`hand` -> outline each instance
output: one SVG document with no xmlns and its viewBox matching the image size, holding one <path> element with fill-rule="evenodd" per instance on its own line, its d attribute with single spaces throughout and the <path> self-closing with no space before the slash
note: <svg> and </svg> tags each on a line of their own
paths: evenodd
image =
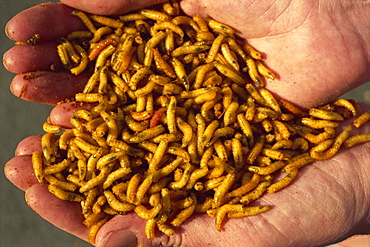
<svg viewBox="0 0 370 247">
<path fill-rule="evenodd" d="M 305 107 L 325 103 L 368 81 L 370 77 L 369 66 L 369 24 L 364 16 L 368 15 L 369 4 L 349 0 L 333 1 L 279 1 L 279 5 L 272 1 L 255 2 L 251 1 L 243 1 L 232 3 L 220 1 L 209 1 L 195 2 L 187 0 L 181 2 L 182 9 L 189 15 L 199 14 L 212 17 L 233 27 L 238 30 L 240 36 L 247 39 L 253 46 L 265 54 L 265 63 L 277 73 L 279 80 L 267 82 L 267 88 L 274 92 L 279 96 Z M 15 47 L 8 52 L 5 57 L 5 66 L 14 73 L 22 73 L 37 70 L 49 70 L 49 66 L 54 62 L 58 65 L 55 51 L 55 45 L 52 41 L 71 31 L 80 29 L 82 25 L 78 19 L 70 16 L 70 9 L 65 7 L 50 7 L 55 5 L 42 5 L 48 8 L 38 6 L 31 11 L 21 14 L 7 25 L 7 33 L 13 40 L 25 41 L 35 33 L 39 33 L 43 43 L 34 47 Z M 124 1 L 81 1 L 67 0 L 62 2 L 73 7 L 100 14 L 120 14 L 133 9 L 150 5 L 155 2 L 148 0 L 133 4 L 129 4 Z M 41 99 L 39 95 L 33 95 L 30 82 L 26 87 L 21 76 L 17 76 L 12 85 L 12 90 L 18 97 L 20 93 L 24 99 L 54 103 L 67 95 L 61 93 L 69 90 L 53 90 L 54 101 L 49 95 Z M 53 73 L 46 76 L 52 76 L 54 85 L 58 85 L 58 77 Z M 53 54 L 46 58 L 40 59 L 40 53 Z M 18 60 L 19 54 L 28 55 L 26 59 Z M 35 79 L 35 83 L 42 84 L 42 76 Z M 31 14 L 31 21 L 23 21 Z M 75 77 L 69 75 L 68 79 L 76 81 Z M 58 72 L 64 81 L 66 75 Z"/>
<path fill-rule="evenodd" d="M 242 36 L 258 49 L 266 53 L 266 62 L 268 66 L 278 72 L 279 81 L 267 81 L 267 87 L 279 96 L 306 107 L 329 101 L 347 90 L 367 81 L 369 77 L 365 69 L 368 65 L 367 46 L 359 40 L 368 40 L 365 23 L 355 19 L 358 11 L 369 12 L 354 5 L 347 11 L 348 19 L 337 13 L 344 12 L 344 5 L 324 5 L 319 8 L 310 2 L 306 4 L 288 1 L 285 8 L 283 2 L 278 6 L 266 2 L 243 7 L 222 3 L 203 3 L 202 7 L 188 1 L 182 1 L 182 7 L 190 15 L 197 13 L 208 15 L 239 29 Z M 274 209 L 259 216 L 236 220 L 228 220 L 222 233 L 217 232 L 214 228 L 214 219 L 203 216 L 194 216 L 179 229 L 176 235 L 170 237 L 162 236 L 155 240 L 156 244 L 192 246 L 196 245 L 227 246 L 241 245 L 246 246 L 309 246 L 322 245 L 335 242 L 357 233 L 369 233 L 369 172 L 367 160 L 369 159 L 369 144 L 365 144 L 340 153 L 332 160 L 319 162 L 302 169 L 297 180 L 293 185 L 278 193 L 264 196 L 261 200 L 262 204 L 274 205 Z M 83 83 L 85 74 L 76 78 L 64 72 L 36 72 L 40 76 L 24 81 L 24 72 L 39 70 L 48 70 L 50 63 L 57 63 L 57 56 L 43 57 L 44 52 L 55 48 L 53 40 L 71 31 L 81 28 L 81 23 L 69 15 L 71 8 L 58 4 L 49 4 L 44 7 L 35 7 L 15 17 L 7 26 L 8 34 L 15 40 L 23 41 L 39 32 L 43 42 L 33 47 L 14 47 L 4 56 L 5 64 L 9 70 L 18 74 L 12 82 L 13 93 L 24 99 L 54 104 L 61 99 L 72 97 L 79 88 L 53 88 L 60 80 Z M 6 165 L 7 178 L 22 189 L 27 189 L 27 201 L 36 212 L 57 226 L 86 240 L 87 228 L 81 224 L 82 220 L 78 209 L 79 205 L 59 200 L 50 195 L 44 187 L 37 184 L 31 171 L 30 158 L 32 143 L 39 143 L 39 137 L 33 137 L 23 141 L 17 148 L 17 156 Z M 143 221 L 133 214 L 118 216 L 107 223 L 99 232 L 96 242 L 103 244 L 107 236 L 111 237 L 108 241 L 120 241 L 132 239 L 128 233 L 118 232 L 122 229 L 131 229 L 141 243 L 150 244 L 143 235 Z M 66 105 L 55 108 L 52 114 L 54 123 L 68 126 L 69 118 L 63 113 L 71 111 Z M 103 13 L 114 14 L 110 9 L 116 9 L 121 13 L 129 10 L 126 5 L 117 1 L 119 6 L 109 6 L 109 9 L 99 8 Z M 77 7 L 84 10 L 93 10 L 97 3 L 79 1 Z M 31 15 L 36 16 L 25 27 L 23 20 Z M 357 26 L 356 36 L 348 31 L 348 26 Z M 45 25 L 46 19 L 49 27 L 58 27 L 48 31 Z M 29 59 L 20 59 L 20 54 L 27 55 Z M 42 85 L 45 90 L 43 94 L 38 93 Z M 282 20 L 294 20 L 293 24 Z M 49 207 L 37 206 L 44 203 Z M 342 54 L 339 58 L 333 52 Z M 64 2 L 73 6 L 74 2 Z M 131 5 L 131 8 L 144 7 Z M 50 23 L 50 14 L 54 23 Z M 369 128 L 362 130 L 369 133 Z M 313 78 L 306 75 L 317 75 Z M 39 90 L 34 90 L 36 84 Z"/>
</svg>

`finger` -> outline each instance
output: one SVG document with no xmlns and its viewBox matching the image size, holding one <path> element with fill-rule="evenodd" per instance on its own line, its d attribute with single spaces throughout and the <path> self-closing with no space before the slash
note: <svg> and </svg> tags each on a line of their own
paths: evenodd
<svg viewBox="0 0 370 247">
<path fill-rule="evenodd" d="M 8 161 L 4 168 L 4 172 L 9 181 L 19 188 L 24 191 L 28 188 L 38 183 L 33 171 L 32 162 L 31 156 L 33 152 L 38 151 L 42 149 L 41 145 L 41 141 L 42 135 L 32 136 L 28 137 L 23 140 L 17 145 L 15 153 L 16 157 L 15 157 Z M 56 106 L 51 112 L 50 118 L 52 122 L 66 128 L 71 128 L 72 126 L 69 121 L 74 112 L 87 107 L 78 104 L 70 103 L 66 103 Z"/>
<path fill-rule="evenodd" d="M 117 215 L 110 220 L 102 226 L 97 235 L 95 240 L 96 246 L 100 247 L 115 246 L 151 246 L 147 243 L 149 242 L 144 233 L 145 224 L 145 220 L 142 219 L 135 214 L 131 213 L 125 215 Z"/>
<path fill-rule="evenodd" d="M 26 193 L 26 200 L 28 205 L 38 214 L 43 218 L 51 223 L 57 227 L 78 237 L 84 240 L 87 240 L 88 227 L 83 224 L 83 217 L 81 213 L 80 204 L 68 201 L 63 201 L 57 198 L 52 194 L 48 191 L 47 187 L 37 184 L 28 189 Z"/>
<path fill-rule="evenodd" d="M 31 136 L 24 139 L 18 144 L 15 151 L 15 155 L 17 156 L 21 156 L 32 155 L 33 152 L 41 150 L 41 140 L 42 136 L 40 135 L 36 135 L 38 136 Z"/>
<path fill-rule="evenodd" d="M 123 1 L 119 1 L 115 0 L 111 1 L 99 0 L 83 0 L 79 1 L 69 0 L 62 0 L 63 3 L 69 6 L 91 13 L 103 15 L 116 15 L 126 13 L 133 10 L 142 8 L 146 7 L 163 2 L 165 2 L 165 0 L 154 1 L 154 0 L 130 1 L 129 0 Z"/>
<path fill-rule="evenodd" d="M 67 128 L 73 128 L 73 126 L 70 122 L 70 120 L 72 116 L 76 111 L 84 109 L 86 109 L 89 107 L 85 104 L 77 104 L 73 102 L 68 102 L 70 103 L 66 103 L 55 106 L 52 110 L 50 114 L 50 120 L 52 124 L 62 126 L 60 127 Z"/>
<path fill-rule="evenodd" d="M 56 72 L 46 71 L 36 71 L 38 72 L 33 72 L 17 75 L 13 78 L 10 88 L 13 94 L 18 97 L 27 101 L 36 102 L 54 105 L 63 100 L 73 98 L 76 93 L 81 92 L 89 76 L 85 73 L 75 76 L 65 71 Z"/>
<path fill-rule="evenodd" d="M 15 153 L 16 157 L 13 158 L 7 162 L 4 168 L 4 173 L 8 180 L 14 184 L 17 187 L 24 191 L 34 185 L 38 183 L 33 170 L 32 161 L 32 153 L 36 151 L 42 150 L 41 143 L 41 135 L 36 136 L 31 136 L 24 139 L 18 144 Z"/>
<path fill-rule="evenodd" d="M 333 247 L 360 247 L 367 246 L 370 244 L 370 240 L 369 235 L 358 235 L 351 237 L 337 244 L 333 245 Z"/>
<path fill-rule="evenodd" d="M 13 47 L 6 52 L 3 57 L 3 63 L 7 70 L 13 73 L 17 74 L 34 71 L 46 70 L 50 70 L 52 65 L 56 68 L 63 68 L 59 58 L 57 54 L 57 42 L 42 42 L 38 44 L 31 46 L 19 45 Z"/>
<path fill-rule="evenodd" d="M 12 18 L 7 24 L 5 29 L 8 37 L 16 41 L 21 41 L 23 42 L 30 38 L 35 34 L 39 34 L 41 41 L 51 41 L 63 36 L 73 31 L 84 29 L 84 26 L 79 18 L 70 15 L 73 9 L 61 3 L 46 3 L 37 5 L 21 12 Z"/>
<path fill-rule="evenodd" d="M 4 168 L 4 173 L 8 180 L 14 184 L 17 187 L 24 191 L 34 185 L 38 183 L 33 170 L 32 161 L 32 153 L 36 151 L 42 150 L 41 143 L 41 135 L 36 136 L 31 136 L 24 139 L 18 144 L 15 152 L 16 156 L 7 162 Z"/>
<path fill-rule="evenodd" d="M 24 156 L 19 156 L 15 157 L 8 161 L 4 168 L 4 171 L 5 175 L 9 181 L 13 183 L 15 186 L 24 191 L 31 187 L 32 186 L 38 184 L 38 182 L 35 176 L 33 171 L 32 160 L 30 155 L 26 155 Z"/>
<path fill-rule="evenodd" d="M 57 227 L 78 237 L 86 241 L 89 228 L 82 224 L 83 220 L 81 212 L 80 205 L 77 203 L 67 201 L 63 201 L 57 198 L 48 191 L 47 187 L 38 184 L 28 189 L 26 193 L 26 199 L 27 203 L 37 214 Z M 131 213 L 123 216 L 119 214 L 106 223 L 101 229 L 96 239 L 97 246 L 124 246 L 137 246 L 135 245 L 128 245 L 134 242 L 144 244 L 143 246 L 148 246 L 149 241 L 144 234 L 144 229 L 145 221 L 136 215 Z M 126 233 L 123 232 L 127 229 Z M 137 238 L 141 240 L 136 240 Z"/>
</svg>

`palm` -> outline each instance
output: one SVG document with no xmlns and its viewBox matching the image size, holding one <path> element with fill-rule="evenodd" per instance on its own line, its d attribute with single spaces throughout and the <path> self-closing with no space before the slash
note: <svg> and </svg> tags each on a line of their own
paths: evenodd
<svg viewBox="0 0 370 247">
<path fill-rule="evenodd" d="M 362 44 L 360 29 L 353 29 L 353 23 L 348 22 L 353 10 L 350 6 L 345 7 L 338 1 L 331 3 L 327 1 L 287 1 L 264 1 L 260 2 L 250 1 L 233 1 L 232 3 L 223 1 L 206 1 L 198 8 L 195 4 L 186 3 L 192 1 L 184 1 L 185 11 L 194 14 L 200 11 L 204 14 L 226 23 L 238 29 L 241 37 L 245 38 L 255 47 L 266 54 L 266 62 L 279 76 L 279 81 L 269 83 L 267 87 L 280 96 L 306 107 L 320 103 L 324 103 L 337 97 L 346 91 L 366 81 L 370 77 L 369 72 L 359 73 L 370 64 L 365 56 L 358 54 L 368 54 L 369 50 Z"/>
<path fill-rule="evenodd" d="M 360 41 L 361 34 L 349 31 L 348 27 L 339 24 L 333 25 L 336 18 L 324 10 L 319 13 L 317 3 L 311 1 L 299 2 L 288 1 L 271 4 L 266 1 L 253 5 L 243 6 L 239 3 L 220 1 L 205 1 L 199 5 L 188 0 L 184 0 L 181 4 L 185 12 L 190 15 L 197 13 L 208 15 L 234 27 L 239 31 L 241 37 L 246 39 L 259 50 L 266 54 L 265 60 L 267 65 L 278 73 L 279 81 L 268 81 L 267 87 L 280 96 L 307 107 L 333 99 L 351 88 L 365 82 L 370 76 L 364 72 L 364 67 L 369 66 L 366 59 L 358 54 L 368 52 Z M 368 207 L 353 211 L 353 206 L 370 204 L 363 201 L 365 192 L 363 188 L 369 188 L 365 166 L 370 157 L 369 145 L 364 145 L 342 153 L 332 160 L 325 162 L 318 162 L 311 166 L 303 169 L 298 180 L 284 191 L 263 197 L 262 204 L 276 205 L 274 209 L 260 216 L 237 220 L 229 220 L 224 226 L 222 234 L 214 230 L 214 219 L 198 215 L 183 225 L 184 231 L 169 240 L 164 237 L 163 243 L 175 242 L 190 246 L 199 244 L 200 238 L 204 244 L 219 245 L 221 240 L 223 246 L 273 246 L 302 245 L 302 241 L 308 246 L 327 243 L 353 234 L 354 229 L 361 229 Z M 28 202 L 38 213 L 58 226 L 86 240 L 86 228 L 77 222 L 81 219 L 71 217 L 71 221 L 57 221 L 55 216 L 59 214 L 78 216 L 77 205 L 57 200 L 51 197 L 42 186 L 36 185 L 28 192 Z M 54 104 L 56 99 L 44 94 L 41 98 L 35 98 L 32 83 L 43 85 L 51 79 L 57 81 L 63 73 L 52 73 L 45 77 L 34 78 L 24 91 L 22 75 L 13 81 L 13 89 L 16 94 L 21 92 L 24 99 L 33 100 Z M 116 217 L 104 226 L 98 235 L 98 239 L 115 230 L 134 226 L 142 241 L 146 241 L 142 227 L 141 220 L 133 215 Z M 27 72 L 35 69 L 32 63 L 36 62 L 41 70 L 46 70 L 50 62 L 55 62 L 57 58 L 50 56 L 43 64 L 39 52 L 26 47 L 26 52 L 36 54 L 36 58 L 32 58 L 30 62 L 6 64 L 10 70 L 17 73 Z M 65 20 L 65 25 L 42 36 L 48 40 L 52 40 L 80 27 L 81 24 L 70 20 L 69 13 L 59 10 L 59 21 Z M 13 183 L 24 189 L 36 184 L 32 174 L 25 172 L 12 178 Z M 28 38 L 43 25 L 35 21 L 26 32 L 15 32 L 21 28 L 13 22 L 14 38 L 20 40 Z M 21 166 L 30 167 L 30 159 L 26 156 L 21 156 L 13 159 L 7 166 L 8 175 Z M 52 92 L 61 99 L 74 94 L 73 90 L 59 90 L 47 86 L 44 91 Z M 65 123 L 69 120 L 56 112 L 55 123 Z M 19 51 L 8 52 L 7 56 L 19 61 Z M 41 42 L 39 47 L 52 49 L 52 42 Z M 30 149 L 29 140 L 21 144 L 19 148 Z M 49 208 L 37 207 L 42 202 L 48 202 Z M 365 174 L 361 180 L 355 174 Z M 126 219 L 133 217 L 134 224 Z M 82 83 L 84 78 L 74 78 Z M 28 155 L 30 151 L 25 151 L 22 155 Z M 101 11 L 109 13 L 104 7 Z M 337 11 L 344 10 L 337 6 Z M 359 155 L 360 159 L 353 159 Z M 47 14 L 42 19 L 47 19 Z M 64 95 L 60 94 L 69 91 Z"/>
<path fill-rule="evenodd" d="M 347 219 L 356 220 L 356 212 L 351 210 L 358 203 L 364 203 L 359 201 L 357 192 L 363 191 L 358 182 L 350 181 L 346 178 L 349 174 L 358 173 L 353 168 L 353 157 L 360 150 L 352 150 L 352 152 L 343 153 L 337 156 L 336 161 L 318 162 L 314 165 L 301 170 L 300 176 L 293 185 L 278 193 L 264 196 L 261 200 L 261 205 L 274 205 L 274 209 L 259 216 L 227 221 L 224 226 L 222 234 L 214 229 L 214 219 L 207 216 L 199 216 L 192 222 L 184 223 L 182 238 L 174 237 L 169 240 L 165 237 L 161 239 L 164 243 L 169 242 L 181 242 L 185 246 L 198 246 L 201 239 L 202 246 L 219 246 L 221 240 L 223 246 L 312 246 L 323 245 L 329 241 L 336 241 L 331 237 L 338 233 L 343 237 L 353 234 L 351 224 Z M 370 158 L 370 154 L 357 161 L 363 163 Z M 102 234 L 111 227 L 108 223 L 103 229 Z M 123 216 L 120 222 L 125 221 Z"/>
<path fill-rule="evenodd" d="M 264 196 L 262 204 L 272 205 L 276 205 L 274 209 L 258 217 L 252 217 L 245 219 L 228 221 L 225 225 L 225 230 L 222 234 L 212 229 L 213 219 L 210 219 L 205 216 L 201 222 L 197 221 L 200 229 L 208 227 L 208 231 L 204 234 L 191 223 L 185 226 L 186 230 L 193 241 L 200 239 L 207 239 L 212 247 L 217 244 L 217 239 L 220 238 L 227 241 L 224 246 L 257 246 L 312 246 L 324 241 L 336 231 L 340 231 L 345 235 L 350 231 L 346 226 L 347 217 L 350 218 L 354 217 L 353 213 L 348 210 L 355 205 L 356 200 L 348 188 L 353 188 L 353 184 L 337 183 L 343 179 L 343 174 L 337 171 L 347 168 L 337 165 L 350 157 L 348 156 L 338 158 L 341 162 L 329 162 L 335 164 L 318 164 L 302 171 L 301 176 L 293 186 L 277 194 Z M 319 236 L 317 236 L 322 230 L 326 233 Z"/>
<path fill-rule="evenodd" d="M 362 40 L 370 40 L 368 29 L 369 24 L 360 20 L 355 14 L 358 8 L 367 7 L 346 5 L 337 1 L 330 3 L 326 1 L 280 1 L 277 5 L 273 1 L 253 2 L 243 1 L 239 2 L 211 1 L 195 2 L 184 0 L 181 4 L 185 12 L 190 15 L 197 13 L 215 18 L 230 25 L 238 30 L 240 37 L 244 38 L 262 52 L 266 54 L 265 61 L 268 66 L 277 73 L 279 81 L 269 81 L 267 87 L 279 96 L 292 101 L 299 105 L 307 107 L 328 102 L 349 90 L 367 81 L 370 77 L 370 72 L 366 69 L 369 65 L 369 46 Z M 68 13 L 59 11 L 53 15 L 52 23 L 48 26 L 58 27 L 51 30 L 46 29 L 42 36 L 49 41 L 61 36 L 72 29 L 77 29 L 81 27 L 81 23 L 77 23 L 71 19 Z M 132 5 L 128 6 L 119 2 L 110 2 L 110 6 L 103 1 L 97 0 L 84 3 L 85 10 L 103 13 L 117 14 L 135 7 L 141 7 L 151 4 L 150 0 L 140 2 L 141 6 Z M 36 68 L 33 63 L 37 63 L 43 69 L 47 69 L 51 62 L 56 60 L 56 56 L 41 61 L 37 60 L 38 56 L 34 56 L 28 61 L 16 65 L 10 64 L 6 66 L 15 72 L 26 72 Z M 25 39 L 40 31 L 35 23 L 29 23 L 29 26 L 24 26 L 24 30 L 15 25 L 21 31 L 11 36 L 17 39 Z M 68 4 L 77 7 L 75 0 L 64 0 Z M 45 20 L 46 16 L 41 16 L 40 20 Z M 364 10 L 365 15 L 370 12 Z M 59 25 L 62 21 L 66 25 Z M 99 5 L 100 1 L 105 3 Z"/>
<path fill-rule="evenodd" d="M 240 37 L 247 39 L 251 44 L 266 55 L 266 63 L 279 75 L 279 81 L 271 83 L 266 87 L 280 96 L 306 107 L 327 102 L 339 96 L 345 92 L 367 81 L 370 77 L 370 73 L 366 68 L 370 65 L 366 55 L 370 53 L 369 48 L 362 40 L 370 40 L 368 29 L 370 24 L 362 21 L 355 13 L 358 8 L 365 8 L 369 6 L 355 6 L 349 1 L 294 1 L 290 0 L 278 1 L 219 1 L 205 0 L 201 1 L 183 0 L 180 4 L 187 15 L 199 14 L 212 17 L 233 27 L 238 30 Z M 109 7 L 104 4 L 97 10 L 93 6 L 102 1 L 98 0 L 91 4 L 86 4 L 85 9 L 89 11 L 99 11 L 103 13 L 109 13 Z M 73 0 L 64 0 L 68 4 L 77 7 Z M 116 7 L 118 13 L 122 13 L 122 9 Z M 365 16 L 369 13 L 364 10 Z"/>
<path fill-rule="evenodd" d="M 181 243 L 185 246 L 195 246 L 201 242 L 204 246 L 218 246 L 221 240 L 222 246 L 275 246 L 314 246 L 337 241 L 355 233 L 354 231 L 363 228 L 366 224 L 362 217 L 369 213 L 365 195 L 370 182 L 366 179 L 369 175 L 365 167 L 370 158 L 369 145 L 363 145 L 341 153 L 331 160 L 319 162 L 300 170 L 299 177 L 292 185 L 277 193 L 265 195 L 259 202 L 263 205 L 272 205 L 273 209 L 261 215 L 235 220 L 229 220 L 224 223 L 222 233 L 215 230 L 214 219 L 203 215 L 198 215 L 183 224 L 177 235 L 168 238 L 162 234 L 156 241 L 163 243 Z M 87 229 L 81 223 L 82 219 L 77 204 L 61 201 L 48 193 L 46 188 L 36 185 L 29 190 L 27 196 L 29 205 L 38 213 L 59 227 L 86 240 Z M 143 233 L 144 223 L 139 217 L 130 214 L 126 216 L 116 216 L 101 229 L 97 240 L 118 229 L 130 228 L 137 232 L 139 239 L 144 242 L 148 241 Z M 24 188 L 38 183 L 31 172 L 22 174 L 12 179 L 15 184 Z M 19 166 L 19 159 L 22 158 L 23 166 L 30 166 L 28 157 L 21 156 L 12 160 L 8 169 L 15 172 L 15 168 Z M 20 149 L 28 144 L 22 143 L 19 148 Z M 50 205 L 46 208 L 38 205 Z M 365 205 L 359 208 L 358 205 Z M 68 217 L 68 222 L 64 219 Z"/>
</svg>

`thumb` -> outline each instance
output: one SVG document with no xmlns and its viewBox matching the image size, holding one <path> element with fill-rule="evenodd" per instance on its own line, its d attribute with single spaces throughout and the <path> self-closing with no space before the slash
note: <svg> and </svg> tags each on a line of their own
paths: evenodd
<svg viewBox="0 0 370 247">
<path fill-rule="evenodd" d="M 111 247 L 130 246 L 138 246 L 138 242 L 137 235 L 131 230 L 127 229 L 123 229 L 117 231 L 111 232 L 96 245 L 98 247 Z"/>
<path fill-rule="evenodd" d="M 117 215 L 104 224 L 100 229 L 96 237 L 95 241 L 96 247 L 117 247 L 144 246 L 179 246 L 184 243 L 182 238 L 183 230 L 181 229 L 176 229 L 176 233 L 174 235 L 168 236 L 158 231 L 155 232 L 155 239 L 148 239 L 145 234 L 145 227 L 146 221 L 134 213 L 129 213 L 126 215 Z"/>
<path fill-rule="evenodd" d="M 129 214 L 127 215 L 118 215 L 113 218 L 103 225 L 95 239 L 96 245 L 98 247 L 106 247 L 137 246 L 144 241 L 148 241 L 142 238 L 144 227 L 145 221 L 133 214 Z"/>
</svg>

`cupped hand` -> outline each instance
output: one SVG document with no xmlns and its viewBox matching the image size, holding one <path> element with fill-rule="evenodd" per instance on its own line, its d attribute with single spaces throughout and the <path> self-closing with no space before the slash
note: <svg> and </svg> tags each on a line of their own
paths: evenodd
<svg viewBox="0 0 370 247">
<path fill-rule="evenodd" d="M 176 230 L 176 234 L 169 237 L 157 231 L 155 240 L 149 241 L 146 237 L 144 231 L 145 221 L 135 214 L 121 215 L 116 216 L 105 224 L 100 230 L 96 239 L 97 246 L 135 246 L 140 243 L 144 246 L 271 246 L 324 246 L 328 244 L 337 242 L 355 234 L 368 234 L 370 230 L 369 200 L 370 176 L 368 159 L 370 159 L 370 144 L 368 143 L 341 151 L 333 158 L 326 161 L 318 161 L 311 165 L 300 169 L 298 176 L 292 184 L 283 190 L 273 194 L 267 194 L 257 201 L 261 205 L 271 205 L 273 209 L 262 214 L 245 218 L 225 220 L 221 232 L 216 231 L 214 219 L 204 215 L 194 215 L 184 223 Z M 19 144 L 16 151 L 17 156 L 8 162 L 5 169 L 8 179 L 21 189 L 27 190 L 26 197 L 28 205 L 41 216 L 56 226 L 85 240 L 87 239 L 88 228 L 82 224 L 82 217 L 79 204 L 60 200 L 48 192 L 46 187 L 38 184 L 33 172 L 30 154 L 37 150 L 41 150 L 40 136 L 33 136 L 26 139 Z M 56 122 L 62 124 L 68 121 L 67 117 L 61 117 Z M 360 131 L 369 133 L 370 128 L 369 124 Z M 369 111 L 369 106 L 362 105 L 363 109 Z"/>
<path fill-rule="evenodd" d="M 278 74 L 278 80 L 267 82 L 267 87 L 277 95 L 304 107 L 308 107 L 327 102 L 347 91 L 369 80 L 370 75 L 366 69 L 369 65 L 369 24 L 364 16 L 370 13 L 368 5 L 364 4 L 360 6 L 343 1 L 278 1 L 252 1 L 237 2 L 213 1 L 181 1 L 182 8 L 188 15 L 199 14 L 212 17 L 237 29 L 239 35 L 265 54 L 265 63 Z M 357 233 L 369 232 L 369 159 L 369 143 L 342 152 L 329 161 L 321 161 L 302 169 L 293 185 L 278 193 L 264 196 L 260 203 L 275 206 L 272 210 L 261 215 L 226 222 L 221 233 L 214 229 L 214 219 L 199 215 L 194 216 L 180 227 L 175 235 L 170 237 L 160 236 L 150 243 L 144 235 L 143 226 L 144 222 L 135 215 L 117 216 L 103 226 L 97 237 L 97 243 L 102 245 L 108 241 L 111 247 L 114 242 L 128 245 L 129 241 L 147 245 L 182 246 L 262 246 L 314 246 L 335 242 Z M 55 39 L 83 27 L 78 19 L 70 15 L 72 9 L 62 4 L 44 4 L 22 12 L 7 24 L 7 35 L 17 41 L 25 41 L 36 33 L 40 34 L 41 42 L 34 46 L 15 46 L 4 55 L 4 65 L 11 71 L 17 74 L 12 83 L 11 88 L 14 94 L 25 100 L 54 104 L 73 95 L 81 89 L 88 75 L 73 76 L 63 71 L 50 71 L 50 65 L 61 66 L 55 52 Z M 43 217 L 57 226 L 86 240 L 87 228 L 81 224 L 81 217 L 77 204 L 58 200 L 48 193 L 44 186 L 38 185 L 32 173 L 30 155 L 35 150 L 40 150 L 38 137 L 24 139 L 17 149 L 17 157 L 9 161 L 5 169 L 7 176 L 15 185 L 27 191 L 27 200 L 30 206 Z M 67 5 L 98 14 L 120 14 L 130 10 L 151 5 L 155 1 L 140 1 L 133 3 L 112 1 L 62 1 Z M 68 112 L 75 111 L 71 105 L 65 104 L 56 107 L 52 113 L 53 122 L 68 127 Z M 368 127 L 362 131 L 370 132 Z M 131 231 L 121 232 L 126 229 Z"/>
<path fill-rule="evenodd" d="M 189 15 L 199 14 L 214 18 L 231 26 L 237 30 L 240 37 L 246 39 L 258 50 L 264 54 L 264 62 L 278 75 L 278 80 L 272 81 L 267 81 L 267 87 L 277 95 L 304 107 L 309 107 L 327 102 L 360 85 L 370 80 L 370 73 L 367 69 L 370 65 L 370 41 L 369 24 L 370 7 L 368 3 L 355 1 L 294 1 L 290 0 L 280 1 L 235 1 L 231 2 L 219 1 L 197 1 L 185 0 L 180 2 L 182 9 Z M 40 34 L 42 42 L 36 46 L 28 47 L 17 46 L 11 49 L 5 55 L 4 64 L 11 71 L 18 74 L 38 70 L 49 70 L 51 63 L 60 66 L 54 47 L 56 39 L 72 31 L 81 29 L 82 25 L 77 18 L 70 15 L 71 9 L 62 4 L 43 4 L 35 7 L 20 14 L 7 24 L 7 33 L 13 40 L 24 41 L 36 33 Z M 64 0 L 65 4 L 87 11 L 102 14 L 120 14 L 133 9 L 150 5 L 159 1 L 103 1 L 99 0 L 91 1 L 84 1 Z M 41 101 L 43 99 L 35 98 L 32 86 L 33 80 L 25 80 L 23 74 L 15 77 L 12 86 L 13 93 L 25 99 Z M 54 87 L 59 77 L 52 73 L 55 79 L 49 81 Z M 76 77 L 61 78 L 66 81 L 76 81 Z M 51 101 L 47 97 L 43 100 L 51 104 L 56 100 Z M 34 80 L 44 80 L 42 75 Z M 26 59 L 20 59 L 20 56 L 27 56 Z"/>
</svg>

